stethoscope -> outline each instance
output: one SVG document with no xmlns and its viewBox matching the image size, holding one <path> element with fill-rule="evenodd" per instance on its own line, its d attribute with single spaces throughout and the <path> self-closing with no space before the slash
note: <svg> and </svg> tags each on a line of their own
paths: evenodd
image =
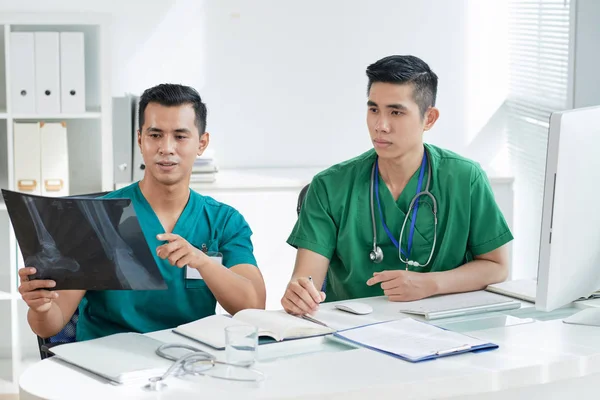
<svg viewBox="0 0 600 400">
<path fill-rule="evenodd" d="M 142 388 L 147 391 L 161 391 L 167 386 L 164 382 L 166 378 L 178 372 L 197 376 L 200 375 L 232 381 L 245 382 L 261 382 L 265 377 L 263 373 L 248 366 L 242 366 L 216 360 L 216 357 L 209 353 L 195 347 L 188 345 L 176 343 L 167 343 L 158 347 L 155 353 L 160 357 L 174 362 L 163 375 L 149 378 L 149 382 Z M 248 378 L 232 376 L 229 374 L 222 376 L 206 373 L 217 365 L 223 365 L 229 368 L 238 368 L 243 370 L 253 376 Z M 178 358 L 166 351 L 170 349 L 178 349 L 189 350 L 190 352 Z"/>
<path fill-rule="evenodd" d="M 373 247 L 369 255 L 370 260 L 375 263 L 381 263 L 384 257 L 382 249 L 377 244 L 377 228 L 375 219 L 374 204 L 374 196 L 376 196 L 381 221 L 385 231 L 388 236 L 399 251 L 399 260 L 406 265 L 408 271 L 408 266 L 417 267 L 425 267 L 430 263 L 434 253 L 437 237 L 437 203 L 435 198 L 429 190 L 432 172 L 431 162 L 427 155 L 427 151 L 425 149 L 420 169 L 417 190 L 415 195 L 412 199 L 402 225 L 398 241 L 393 237 L 384 220 L 379 197 L 378 159 L 375 160 L 372 168 L 370 184 L 370 200 L 371 216 L 373 232 Z M 412 243 L 419 204 L 418 200 L 422 196 L 428 196 L 432 201 L 432 210 L 434 217 L 434 237 L 432 247 L 426 264 L 421 264 L 417 261 L 408 259 L 411 253 Z M 412 215 L 409 235 L 407 245 L 407 252 L 403 255 L 404 252 L 401 247 L 402 240 L 407 221 L 412 210 Z M 422 184 L 425 167 L 427 163 L 429 172 L 425 189 L 421 191 Z"/>
</svg>

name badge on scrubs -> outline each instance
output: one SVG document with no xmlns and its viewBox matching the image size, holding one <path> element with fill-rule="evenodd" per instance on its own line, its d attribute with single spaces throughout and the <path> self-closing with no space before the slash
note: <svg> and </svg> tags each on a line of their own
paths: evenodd
<svg viewBox="0 0 600 400">
<path fill-rule="evenodd" d="M 203 279 L 199 271 L 186 265 L 185 267 L 186 269 L 186 273 L 185 278 L 188 279 L 193 279 L 197 280 L 199 279 Z M 212 260 L 218 263 L 218 264 L 222 264 L 222 259 L 223 257 L 221 253 L 217 252 L 206 252 L 207 256 Z"/>
</svg>

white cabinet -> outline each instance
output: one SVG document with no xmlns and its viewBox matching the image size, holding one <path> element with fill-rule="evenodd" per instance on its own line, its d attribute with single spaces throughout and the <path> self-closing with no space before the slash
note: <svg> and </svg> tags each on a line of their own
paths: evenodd
<svg viewBox="0 0 600 400">
<path fill-rule="evenodd" d="M 23 165 L 34 166 L 42 162 L 35 145 L 15 136 L 23 130 L 13 128 L 17 124 L 30 123 L 34 125 L 43 123 L 66 127 L 68 155 L 68 193 L 56 192 L 57 195 L 95 192 L 113 189 L 111 118 L 111 102 L 108 49 L 110 38 L 108 30 L 109 21 L 105 15 L 81 14 L 4 13 L 0 14 L 0 189 L 19 190 L 16 169 Z M 5 205 L 0 196 L 0 398 L 3 393 L 16 393 L 18 377 L 28 362 L 40 360 L 36 338 L 26 321 L 27 305 L 19 298 L 17 269 L 22 266 L 15 238 Z M 80 95 L 84 98 L 84 106 L 66 103 L 66 107 L 57 107 L 61 96 L 59 38 L 63 31 L 74 37 L 72 45 L 85 53 L 76 54 L 64 76 L 77 82 L 67 82 L 63 89 L 76 92 L 69 101 Z M 35 36 L 48 45 L 35 47 Z M 75 63 L 86 65 L 83 74 Z M 40 88 L 46 80 L 48 87 Z"/>
</svg>

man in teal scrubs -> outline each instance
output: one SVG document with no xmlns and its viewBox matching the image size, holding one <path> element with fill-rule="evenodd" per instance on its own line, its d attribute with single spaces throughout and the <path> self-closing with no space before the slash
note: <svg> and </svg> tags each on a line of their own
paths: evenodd
<svg viewBox="0 0 600 400">
<path fill-rule="evenodd" d="M 331 167 L 315 176 L 310 185 L 298 220 L 287 242 L 298 249 L 294 272 L 281 302 L 286 311 L 293 314 L 311 313 L 324 300 L 332 301 L 384 295 L 391 301 L 410 301 L 440 294 L 478 290 L 506 279 L 508 270 L 507 244 L 513 237 L 495 200 L 487 176 L 478 164 L 447 150 L 423 142 L 423 134 L 434 126 L 439 114 L 435 104 L 438 78 L 426 63 L 414 56 L 391 56 L 380 60 L 368 67 L 367 125 L 374 148 L 355 158 Z M 422 194 L 410 209 L 411 202 L 418 192 Z M 326 279 L 325 292 L 317 291 Z"/>
<path fill-rule="evenodd" d="M 169 289 L 162 291 L 92 291 L 69 290 L 61 291 L 35 290 L 54 287 L 54 281 L 26 279 L 34 271 L 35 266 L 28 266 L 20 271 L 22 298 L 29 304 L 28 320 L 33 332 L 42 337 L 50 337 L 60 332 L 79 306 L 80 313 L 77 328 L 77 340 L 86 340 L 122 332 L 138 332 L 143 333 L 170 328 L 214 314 L 217 300 L 231 315 L 245 308 L 265 308 L 265 288 L 263 279 L 257 267 L 250 238 L 252 233 L 244 218 L 233 208 L 189 189 L 190 176 L 195 159 L 204 152 L 209 143 L 209 134 L 205 131 L 207 110 L 195 89 L 181 85 L 163 84 L 146 90 L 140 99 L 138 142 L 146 166 L 142 180 L 108 194 L 107 198 L 131 198 L 143 232 L 150 249 L 154 249 L 155 259 Z M 188 269 L 203 279 L 188 279 Z M 214 253 L 221 253 L 222 260 L 209 256 Z"/>
</svg>

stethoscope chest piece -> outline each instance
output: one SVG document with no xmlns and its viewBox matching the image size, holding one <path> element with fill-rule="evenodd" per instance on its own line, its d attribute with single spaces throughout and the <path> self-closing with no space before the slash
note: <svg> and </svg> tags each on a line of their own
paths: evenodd
<svg viewBox="0 0 600 400">
<path fill-rule="evenodd" d="M 375 245 L 374 250 L 371 251 L 369 257 L 372 262 L 377 263 L 381 263 L 383 260 L 383 253 L 380 247 Z"/>
<path fill-rule="evenodd" d="M 164 390 L 167 386 L 162 376 L 156 376 L 158 377 L 153 377 L 149 378 L 149 383 L 142 388 L 146 391 L 154 392 L 158 392 Z"/>
</svg>

